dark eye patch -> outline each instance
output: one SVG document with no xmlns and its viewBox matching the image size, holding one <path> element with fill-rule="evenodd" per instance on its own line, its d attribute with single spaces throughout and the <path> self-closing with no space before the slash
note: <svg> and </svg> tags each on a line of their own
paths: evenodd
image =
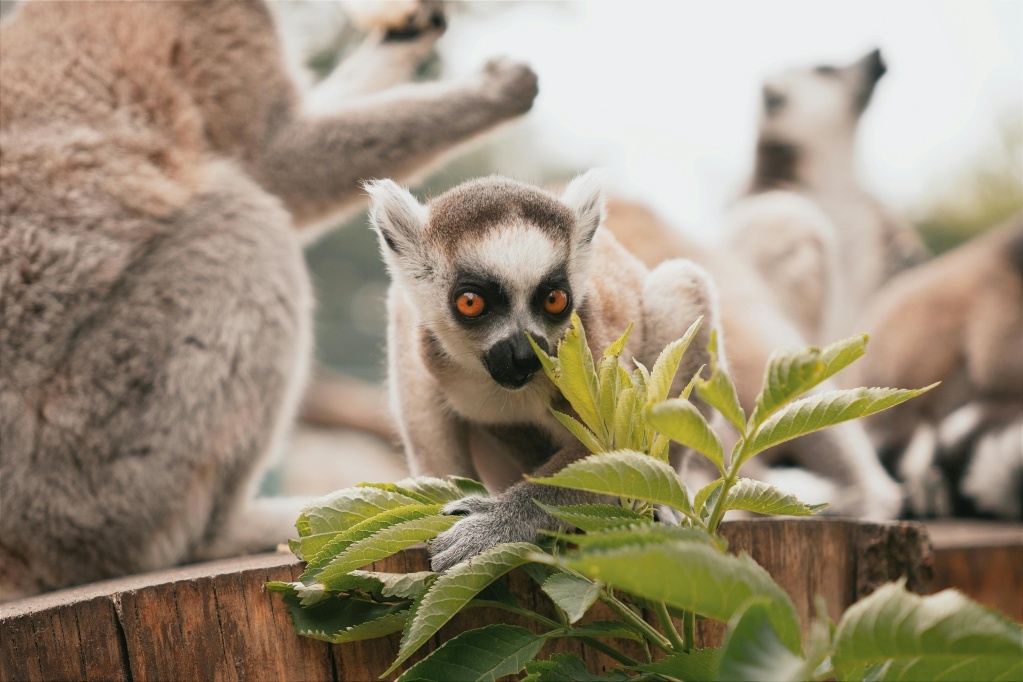
<svg viewBox="0 0 1023 682">
<path fill-rule="evenodd" d="M 571 301 L 571 291 L 568 278 L 567 268 L 562 264 L 547 275 L 535 289 L 531 301 L 532 308 L 539 313 L 549 318 L 560 320 L 570 315 L 573 308 Z M 569 294 L 569 304 L 563 312 L 553 316 L 546 312 L 543 304 L 551 292 L 555 290 L 562 290 Z"/>
<path fill-rule="evenodd" d="M 466 326 L 475 326 L 483 324 L 494 316 L 506 313 L 510 306 L 509 300 L 500 283 L 494 279 L 482 274 L 466 272 L 458 276 L 449 296 L 449 306 L 456 320 Z M 459 296 L 465 292 L 471 292 L 482 297 L 486 308 L 483 314 L 475 318 L 467 318 L 457 312 L 456 302 Z"/>
<path fill-rule="evenodd" d="M 839 68 L 829 65 L 821 65 L 814 68 L 815 73 L 831 77 L 837 77 L 839 74 Z"/>
</svg>

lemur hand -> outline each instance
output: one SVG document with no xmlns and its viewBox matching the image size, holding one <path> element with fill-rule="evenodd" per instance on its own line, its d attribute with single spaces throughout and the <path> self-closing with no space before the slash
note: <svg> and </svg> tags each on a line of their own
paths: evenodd
<svg viewBox="0 0 1023 682">
<path fill-rule="evenodd" d="M 449 503 L 443 509 L 444 514 L 466 516 L 437 538 L 430 544 L 432 570 L 440 572 L 473 557 L 494 546 L 508 542 L 535 541 L 540 529 L 551 525 L 553 519 L 535 504 L 529 496 L 521 494 L 514 488 L 495 498 L 469 497 Z"/>
<path fill-rule="evenodd" d="M 511 115 L 518 115 L 528 111 L 538 93 L 538 77 L 527 64 L 504 58 L 496 58 L 488 61 L 479 76 L 484 96 L 497 107 Z"/>
</svg>

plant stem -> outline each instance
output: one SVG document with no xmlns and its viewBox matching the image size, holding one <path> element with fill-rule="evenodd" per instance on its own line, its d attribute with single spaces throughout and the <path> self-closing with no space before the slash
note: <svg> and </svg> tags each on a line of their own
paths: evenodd
<svg viewBox="0 0 1023 682">
<path fill-rule="evenodd" d="M 609 646 L 589 637 L 579 637 L 579 641 L 588 646 L 616 660 L 626 666 L 633 667 L 640 665 L 638 661 L 620 652 Z"/>
<path fill-rule="evenodd" d="M 676 629 L 666 606 L 663 602 L 655 602 L 655 611 L 662 627 L 674 650 L 678 651 L 683 650 L 687 650 L 686 642 L 683 641 Z"/>
<path fill-rule="evenodd" d="M 684 612 L 683 619 L 683 636 L 685 645 L 683 650 L 687 652 L 695 647 L 695 613 L 688 610 Z"/>
<path fill-rule="evenodd" d="M 601 589 L 597 597 L 622 619 L 659 648 L 666 653 L 673 653 L 671 642 L 638 616 L 624 604 L 607 591 Z"/>
</svg>

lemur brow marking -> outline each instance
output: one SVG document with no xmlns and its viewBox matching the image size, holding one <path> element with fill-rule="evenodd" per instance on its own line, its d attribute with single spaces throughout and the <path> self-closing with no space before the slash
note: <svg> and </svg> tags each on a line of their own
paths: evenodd
<svg viewBox="0 0 1023 682">
<path fill-rule="evenodd" d="M 570 239 L 575 219 L 567 208 L 546 193 L 511 180 L 500 178 L 488 178 L 483 181 L 474 181 L 449 191 L 431 203 L 430 217 L 424 233 L 424 241 L 441 246 L 448 255 L 455 253 L 461 240 L 480 237 L 491 229 L 519 218 L 538 228 L 554 239 L 564 241 Z"/>
</svg>

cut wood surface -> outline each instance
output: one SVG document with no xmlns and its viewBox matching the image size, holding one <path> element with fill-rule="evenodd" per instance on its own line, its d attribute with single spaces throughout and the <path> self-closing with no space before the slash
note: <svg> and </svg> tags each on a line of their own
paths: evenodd
<svg viewBox="0 0 1023 682">
<path fill-rule="evenodd" d="M 1017 621 L 1023 623 L 1023 525 L 1016 523 L 952 520 L 928 523 L 928 531 L 933 545 L 934 563 L 934 577 L 932 587 L 933 591 L 954 587 L 981 603 L 1002 612 Z"/>
<path fill-rule="evenodd" d="M 268 580 L 297 580 L 302 568 L 289 553 L 275 553 L 209 563 L 83 586 L 0 606 L 0 680 L 125 680 L 375 680 L 396 656 L 400 635 L 334 646 L 296 636 L 280 596 L 262 590 Z M 732 551 L 747 551 L 790 593 L 805 627 L 813 611 L 814 594 L 823 594 L 832 618 L 883 582 L 906 575 L 909 588 L 924 593 L 929 585 L 932 560 L 924 527 L 914 523 L 873 524 L 831 519 L 767 519 L 725 523 L 722 528 Z M 455 617 L 410 664 L 458 632 L 493 622 L 512 623 L 535 629 L 533 622 L 502 611 L 477 607 Z M 516 570 L 503 579 L 522 605 L 551 613 L 546 600 L 526 574 Z M 414 549 L 374 564 L 374 571 L 415 571 L 428 569 L 426 550 Z M 549 651 L 572 651 L 585 656 L 592 673 L 613 665 L 611 660 L 566 638 L 554 641 Z M 703 623 L 698 633 L 703 645 L 718 644 L 723 628 Z M 611 617 L 599 603 L 586 618 L 598 620 Z"/>
</svg>

